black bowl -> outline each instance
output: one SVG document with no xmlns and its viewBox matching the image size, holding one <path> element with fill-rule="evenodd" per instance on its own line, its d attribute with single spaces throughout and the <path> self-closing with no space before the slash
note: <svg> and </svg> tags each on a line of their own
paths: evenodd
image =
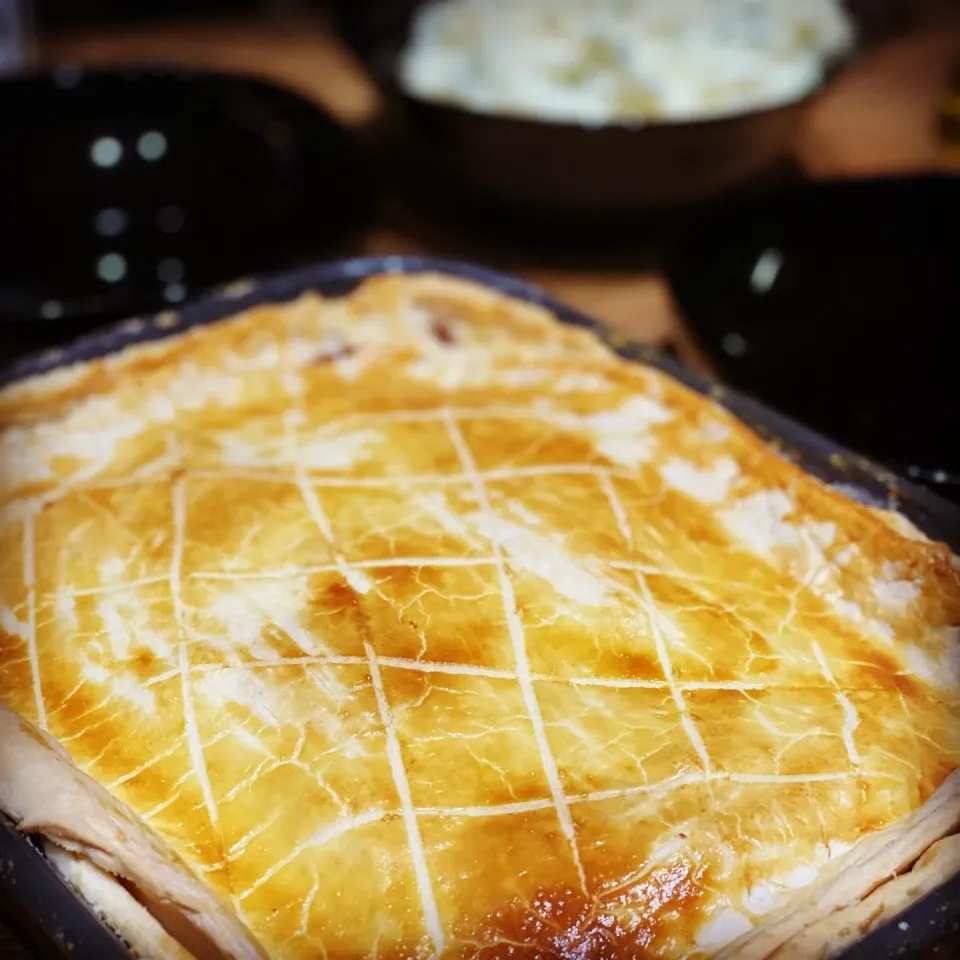
<svg viewBox="0 0 960 960">
<path fill-rule="evenodd" d="M 371 190 L 350 136 L 315 106 L 273 85 L 241 77 L 165 67 L 86 72 L 65 64 L 51 73 L 0 81 L 0 225 L 5 239 L 0 266 L 0 322 L 7 353 L 69 337 L 90 326 L 173 306 L 214 286 L 248 274 L 266 272 L 339 252 L 369 213 Z"/>
<path fill-rule="evenodd" d="M 615 124 L 598 127 L 489 115 L 408 96 L 395 77 L 398 59 L 407 42 L 414 14 L 424 0 L 341 0 L 335 5 L 344 39 L 382 89 L 387 102 L 390 134 L 398 145 L 397 160 L 417 195 L 431 196 L 442 204 L 493 207 L 497 216 L 516 208 L 531 215 L 591 218 L 622 218 L 708 197 L 753 178 L 786 156 L 790 139 L 806 106 L 818 90 L 794 103 L 721 118 L 690 122 Z M 908 8 L 908 0 L 846 0 L 858 23 L 861 41 L 870 42 L 890 31 Z M 830 78 L 852 61 L 854 51 L 828 68 Z"/>
<path fill-rule="evenodd" d="M 747 202 L 725 202 L 691 220 L 682 239 L 665 257 L 665 272 L 688 327 L 723 379 L 838 441 L 954 497 L 960 497 L 960 404 L 956 392 L 960 336 L 960 288 L 955 275 L 960 256 L 960 177 L 930 176 L 828 183 Z"/>
</svg>

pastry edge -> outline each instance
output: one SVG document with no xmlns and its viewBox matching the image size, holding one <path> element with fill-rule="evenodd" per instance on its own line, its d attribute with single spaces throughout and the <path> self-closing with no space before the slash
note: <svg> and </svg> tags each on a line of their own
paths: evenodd
<svg viewBox="0 0 960 960">
<path fill-rule="evenodd" d="M 310 287 L 290 301 L 266 300 L 215 320 L 184 326 L 156 322 L 151 327 L 158 335 L 120 345 L 102 354 L 72 361 L 20 378 L 0 389 L 0 415 L 6 405 L 33 400 L 60 401 L 68 405 L 75 398 L 108 390 L 122 377 L 158 367 L 180 351 L 195 348 L 206 341 L 212 328 L 217 328 L 223 340 L 254 326 L 269 330 L 284 326 L 271 315 L 276 309 L 306 303 L 352 302 L 357 298 L 384 293 L 398 295 L 392 288 L 403 284 L 403 296 L 411 299 L 418 295 L 454 297 L 473 306 L 509 307 L 515 315 L 506 317 L 504 310 L 491 325 L 519 332 L 533 330 L 570 349 L 586 351 L 594 357 L 618 357 L 593 329 L 562 323 L 550 307 L 489 286 L 477 280 L 437 271 L 410 274 L 373 274 L 362 278 L 356 287 L 342 296 L 328 297 Z M 127 322 L 104 329 L 104 337 L 108 342 L 110 333 L 122 334 Z M 425 335 L 414 339 L 420 344 L 434 341 Z"/>
<path fill-rule="evenodd" d="M 93 911 L 111 931 L 118 935 L 129 947 L 135 957 L 151 960 L 162 957 L 166 960 L 200 960 L 169 934 L 157 920 L 123 885 L 118 879 L 97 866 L 83 853 L 75 853 L 51 841 L 44 841 L 43 853 L 54 870 Z"/>
<path fill-rule="evenodd" d="M 829 957 L 912 906 L 920 897 L 960 871 L 960 848 L 954 842 L 941 849 L 939 857 L 934 851 L 945 839 L 958 840 L 954 835 L 960 827 L 960 770 L 953 771 L 923 805 L 908 816 L 862 838 L 849 851 L 831 863 L 811 886 L 804 888 L 791 903 L 764 918 L 764 922 L 721 949 L 711 960 L 806 960 Z"/>
<path fill-rule="evenodd" d="M 116 932 L 143 939 L 143 943 L 130 943 L 141 956 L 158 956 L 148 951 L 156 947 L 156 927 L 163 929 L 195 960 L 266 960 L 267 954 L 235 914 L 155 837 L 143 821 L 75 766 L 61 746 L 8 708 L 0 704 L 0 808 L 21 832 L 36 834 L 68 852 L 74 859 L 88 862 L 129 894 L 129 901 L 116 896 L 90 904 Z M 130 907 L 132 900 L 154 919 L 156 926 L 139 923 Z M 87 871 L 81 875 L 96 899 L 98 883 Z"/>
<path fill-rule="evenodd" d="M 929 848 L 910 870 L 884 883 L 861 902 L 841 909 L 806 929 L 786 944 L 774 956 L 774 960 L 823 960 L 837 956 L 870 933 L 902 914 L 906 905 L 914 904 L 957 875 L 960 870 L 960 835 L 953 834 L 942 839 Z"/>
</svg>

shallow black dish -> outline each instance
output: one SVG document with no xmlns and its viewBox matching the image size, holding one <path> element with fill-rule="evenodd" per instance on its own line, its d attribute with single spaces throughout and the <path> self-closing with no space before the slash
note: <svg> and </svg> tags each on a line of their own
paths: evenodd
<svg viewBox="0 0 960 960">
<path fill-rule="evenodd" d="M 3 237 L 0 264 L 0 336 L 8 343 L 61 340 L 85 327 L 176 305 L 240 274 L 273 270 L 344 251 L 343 244 L 368 215 L 372 190 L 350 136 L 315 106 L 282 89 L 252 79 L 170 67 L 88 72 L 63 64 L 52 73 L 0 81 L 0 227 Z"/>
<path fill-rule="evenodd" d="M 956 271 L 960 256 L 960 177 L 934 176 L 823 184 L 747 202 L 725 203 L 691 221 L 683 239 L 665 257 L 666 274 L 689 329 L 727 382 L 900 472 L 940 488 L 943 494 L 960 498 L 960 408 L 955 389 L 960 351 L 960 291 Z"/>
<path fill-rule="evenodd" d="M 513 210 L 528 216 L 606 220 L 627 218 L 656 209 L 699 200 L 750 180 L 786 156 L 791 136 L 812 95 L 789 105 L 699 122 L 618 124 L 596 127 L 493 116 L 421 100 L 405 94 L 396 78 L 396 62 L 408 39 L 413 14 L 424 0 L 339 0 L 334 4 L 344 38 L 381 88 L 387 104 L 385 135 L 395 147 L 394 156 L 409 187 L 420 199 L 473 212 L 477 207 L 504 218 Z M 908 0 L 846 0 L 858 24 L 862 44 L 869 44 L 899 25 L 908 12 Z M 831 78 L 856 58 L 856 50 L 827 69 Z"/>
<path fill-rule="evenodd" d="M 710 394 L 811 473 L 876 506 L 897 508 L 929 535 L 946 542 L 960 553 L 960 510 L 928 492 L 894 476 L 751 399 L 713 383 L 653 349 L 630 342 L 528 284 L 469 264 L 411 257 L 385 257 L 336 262 L 285 273 L 249 286 L 245 293 L 221 292 L 185 306 L 179 313 L 113 328 L 92 334 L 68 347 L 23 359 L 0 371 L 0 387 L 31 375 L 117 351 L 131 344 L 162 338 L 189 327 L 214 322 L 260 303 L 288 301 L 311 289 L 332 297 L 346 294 L 366 277 L 384 273 L 417 273 L 437 271 L 467 278 L 522 299 L 544 305 L 564 323 L 590 328 L 625 357 L 657 366 L 697 391 Z M 10 828 L 0 814 L 0 889 L 5 907 L 8 902 L 30 916 L 57 943 L 88 944 L 95 953 L 73 955 L 129 960 L 129 955 L 59 879 L 26 838 Z M 954 932 L 960 919 L 960 878 L 945 884 L 895 921 L 867 937 L 842 960 L 922 960 L 933 946 Z"/>
</svg>

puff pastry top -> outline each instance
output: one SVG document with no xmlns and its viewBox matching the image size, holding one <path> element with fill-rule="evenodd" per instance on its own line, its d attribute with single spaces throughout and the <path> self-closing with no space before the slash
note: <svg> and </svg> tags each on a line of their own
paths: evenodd
<svg viewBox="0 0 960 960">
<path fill-rule="evenodd" d="M 810 897 L 850 851 L 917 815 L 958 764 L 960 577 L 947 548 L 915 537 L 793 468 L 720 408 L 655 370 L 620 362 L 585 333 L 561 326 L 543 311 L 453 280 L 431 277 L 372 279 L 343 301 L 310 296 L 16 386 L 0 394 L 0 701 L 62 743 L 74 764 L 130 809 L 250 930 L 271 957 L 708 957 Z"/>
</svg>

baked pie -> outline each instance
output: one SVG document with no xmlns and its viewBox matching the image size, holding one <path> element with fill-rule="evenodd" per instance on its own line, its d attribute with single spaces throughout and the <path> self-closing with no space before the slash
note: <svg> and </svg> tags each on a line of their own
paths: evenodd
<svg viewBox="0 0 960 960">
<path fill-rule="evenodd" d="M 588 332 L 563 325 L 544 309 L 447 276 L 377 276 L 341 300 L 309 295 L 19 383 L 0 392 L 0 807 L 23 830 L 43 837 L 51 862 L 139 956 L 192 958 L 809 958 L 832 955 L 960 869 L 960 568 L 947 546 L 930 541 L 900 517 L 856 503 L 785 461 L 719 406 L 652 368 L 621 361 Z"/>
</svg>

